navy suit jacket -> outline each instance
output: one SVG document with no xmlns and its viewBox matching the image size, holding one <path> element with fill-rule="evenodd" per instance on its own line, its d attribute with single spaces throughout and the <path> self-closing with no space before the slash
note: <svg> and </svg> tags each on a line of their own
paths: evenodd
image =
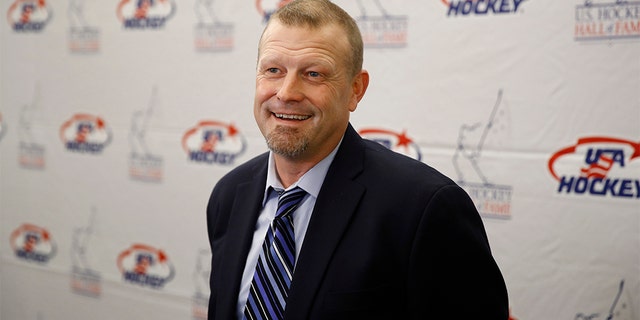
<svg viewBox="0 0 640 320">
<path fill-rule="evenodd" d="M 285 319 L 467 319 L 504 320 L 508 318 L 507 290 L 501 273 L 492 256 L 483 224 L 475 207 L 465 191 L 448 178 L 425 164 L 389 150 L 377 143 L 362 139 L 350 125 L 330 168 L 318 196 L 296 266 L 285 313 Z M 225 320 L 236 318 L 236 308 L 242 274 L 261 206 L 266 181 L 268 152 L 236 168 L 222 178 L 213 189 L 207 208 L 207 224 L 212 253 L 211 292 L 209 307 L 209 319 Z"/>
</svg>

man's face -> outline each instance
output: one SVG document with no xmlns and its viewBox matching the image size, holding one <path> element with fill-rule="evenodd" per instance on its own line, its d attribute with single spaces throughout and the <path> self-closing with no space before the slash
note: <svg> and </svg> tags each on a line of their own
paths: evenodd
<svg viewBox="0 0 640 320">
<path fill-rule="evenodd" d="M 318 161 L 330 153 L 340 140 L 347 127 L 350 112 L 354 111 L 364 91 L 360 95 L 357 83 L 361 82 L 361 75 L 354 78 L 349 73 L 348 58 L 350 53 L 346 37 L 339 27 L 331 25 L 314 30 L 309 28 L 284 26 L 277 21 L 272 21 L 263 35 L 258 59 L 254 108 L 255 119 L 271 150 L 290 159 Z"/>
</svg>

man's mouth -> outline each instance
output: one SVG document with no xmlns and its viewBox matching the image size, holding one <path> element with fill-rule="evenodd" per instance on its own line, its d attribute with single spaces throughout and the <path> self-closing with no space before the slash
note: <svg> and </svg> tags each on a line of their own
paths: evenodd
<svg viewBox="0 0 640 320">
<path fill-rule="evenodd" d="M 312 116 L 306 115 L 301 115 L 289 114 L 273 113 L 276 118 L 286 120 L 305 120 L 310 118 Z"/>
</svg>

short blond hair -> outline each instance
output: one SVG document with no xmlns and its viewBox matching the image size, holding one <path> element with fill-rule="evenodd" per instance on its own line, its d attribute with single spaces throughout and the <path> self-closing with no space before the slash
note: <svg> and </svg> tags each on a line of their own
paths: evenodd
<svg viewBox="0 0 640 320">
<path fill-rule="evenodd" d="M 356 22 L 350 15 L 341 8 L 330 1 L 326 0 L 294 0 L 275 12 L 270 18 L 269 22 L 276 20 L 286 26 L 301 27 L 308 27 L 312 29 L 317 29 L 329 25 L 334 24 L 340 27 L 345 33 L 348 43 L 351 48 L 350 65 L 350 73 L 353 77 L 362 70 L 363 62 L 363 43 L 361 34 Z"/>
</svg>

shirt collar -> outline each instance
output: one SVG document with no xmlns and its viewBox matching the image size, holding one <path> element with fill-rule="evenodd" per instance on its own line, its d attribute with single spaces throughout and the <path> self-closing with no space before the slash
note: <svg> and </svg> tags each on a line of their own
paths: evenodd
<svg viewBox="0 0 640 320">
<path fill-rule="evenodd" d="M 303 189 L 310 195 L 317 199 L 318 195 L 325 177 L 332 162 L 342 141 L 341 139 L 340 141 L 333 151 L 308 171 L 297 181 L 288 188 L 289 189 L 295 188 L 297 186 Z M 265 190 L 262 204 L 264 206 L 268 199 L 269 195 L 271 189 L 285 189 L 277 177 L 273 152 L 270 151 L 268 163 L 268 170 Z"/>
</svg>

